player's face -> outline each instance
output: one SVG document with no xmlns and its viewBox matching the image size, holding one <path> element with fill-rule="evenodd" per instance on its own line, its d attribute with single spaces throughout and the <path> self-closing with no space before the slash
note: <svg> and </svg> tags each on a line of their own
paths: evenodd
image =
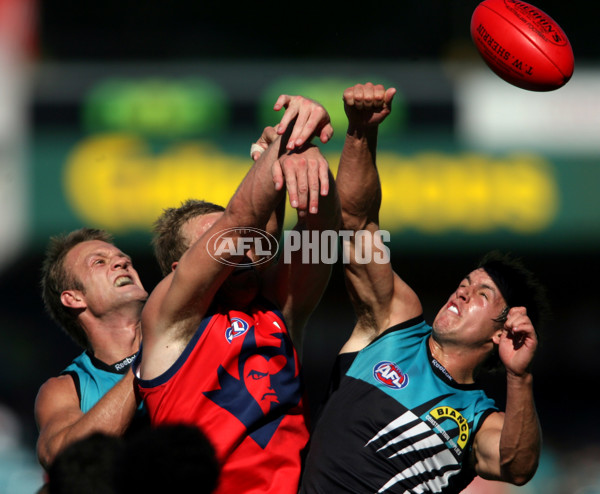
<svg viewBox="0 0 600 494">
<path fill-rule="evenodd" d="M 247 389 L 252 395 L 260 406 L 265 415 L 270 411 L 271 404 L 279 402 L 276 391 L 273 387 L 271 377 L 279 372 L 285 365 L 287 361 L 286 357 L 282 355 L 278 355 L 268 359 L 261 355 L 254 355 L 247 360 L 244 366 L 244 378 Z"/>
<path fill-rule="evenodd" d="M 65 258 L 65 266 L 83 286 L 82 296 L 87 307 L 95 314 L 101 315 L 113 308 L 132 301 L 139 302 L 145 301 L 148 295 L 143 286 L 136 271 L 133 267 L 130 258 L 113 245 L 99 240 L 90 240 L 78 244 L 69 251 Z"/>
<path fill-rule="evenodd" d="M 433 323 L 434 336 L 441 341 L 445 341 L 469 345 L 478 345 L 490 342 L 492 337 L 499 331 L 499 324 L 493 320 L 500 315 L 506 304 L 500 291 L 485 270 L 477 269 L 466 276 L 444 306 L 440 309 Z"/>
</svg>

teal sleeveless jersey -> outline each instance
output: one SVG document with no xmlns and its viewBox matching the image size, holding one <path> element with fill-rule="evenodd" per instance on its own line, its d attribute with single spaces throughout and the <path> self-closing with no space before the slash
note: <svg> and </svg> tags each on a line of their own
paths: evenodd
<svg viewBox="0 0 600 494">
<path fill-rule="evenodd" d="M 117 363 L 110 365 L 104 363 L 96 358 L 88 352 L 84 352 L 74 359 L 70 365 L 62 371 L 61 375 L 71 375 L 74 381 L 80 400 L 80 407 L 83 413 L 87 412 L 113 387 L 124 377 L 135 357 L 135 355 L 128 357 Z"/>
<path fill-rule="evenodd" d="M 431 328 L 420 317 L 389 329 L 360 352 L 340 355 L 337 362 L 338 379 L 319 417 L 312 437 L 300 492 L 307 494 L 356 493 L 460 493 L 476 474 L 468 465 L 474 436 L 484 419 L 497 408 L 478 386 L 457 384 L 448 373 L 431 355 L 428 344 Z"/>
</svg>

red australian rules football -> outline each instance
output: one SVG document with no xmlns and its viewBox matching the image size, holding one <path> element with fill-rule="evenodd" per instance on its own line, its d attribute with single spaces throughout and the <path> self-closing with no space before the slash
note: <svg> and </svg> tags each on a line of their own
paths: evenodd
<svg viewBox="0 0 600 494">
<path fill-rule="evenodd" d="M 561 27 L 547 14 L 538 8 L 528 3 L 516 0 L 485 0 L 476 7 L 472 16 L 470 29 L 472 38 L 477 49 L 488 66 L 501 78 L 517 87 L 534 91 L 548 91 L 558 89 L 568 82 L 574 71 L 574 56 L 570 42 Z"/>
</svg>

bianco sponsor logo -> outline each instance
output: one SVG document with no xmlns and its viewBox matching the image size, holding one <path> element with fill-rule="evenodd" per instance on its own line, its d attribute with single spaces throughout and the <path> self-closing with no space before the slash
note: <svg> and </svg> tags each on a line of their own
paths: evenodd
<svg viewBox="0 0 600 494">
<path fill-rule="evenodd" d="M 284 263 L 289 264 L 299 256 L 301 264 L 334 264 L 340 260 L 345 264 L 351 263 L 366 264 L 372 262 L 382 264 L 390 261 L 390 249 L 384 244 L 390 240 L 390 232 L 382 230 L 372 232 L 364 230 L 360 231 L 340 230 L 342 231 L 327 230 L 323 231 L 309 230 L 299 231 L 285 231 L 281 254 Z M 266 231 L 249 227 L 226 229 L 213 234 L 206 246 L 212 258 L 224 264 L 241 267 L 260 265 L 278 256 L 280 246 L 276 238 Z M 247 260 L 236 262 L 235 258 L 248 255 Z"/>
</svg>

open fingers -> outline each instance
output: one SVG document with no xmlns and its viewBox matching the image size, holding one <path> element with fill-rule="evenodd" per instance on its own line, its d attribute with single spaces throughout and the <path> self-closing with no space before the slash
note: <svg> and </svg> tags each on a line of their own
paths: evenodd
<svg viewBox="0 0 600 494">
<path fill-rule="evenodd" d="M 300 147 L 307 142 L 314 136 L 318 136 L 320 140 L 324 143 L 328 142 L 333 135 L 333 127 L 331 126 L 329 114 L 322 105 L 308 98 L 297 96 L 281 95 L 276 102 L 274 109 L 279 110 L 285 106 L 286 110 L 277 128 L 278 134 L 282 135 L 293 120 L 296 119 L 286 146 L 290 150 Z"/>
</svg>

